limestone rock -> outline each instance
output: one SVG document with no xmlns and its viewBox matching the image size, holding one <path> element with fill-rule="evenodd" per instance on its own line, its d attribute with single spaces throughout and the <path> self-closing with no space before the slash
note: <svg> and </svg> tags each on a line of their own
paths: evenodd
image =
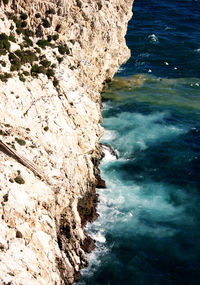
<svg viewBox="0 0 200 285">
<path fill-rule="evenodd" d="M 121 64 L 127 60 L 130 54 L 124 39 L 131 14 L 132 0 L 99 0 L 95 1 L 83 0 L 31 0 L 9 0 L 7 5 L 5 1 L 0 1 L 0 32 L 15 38 L 9 47 L 2 48 L 0 71 L 2 81 L 0 80 L 1 97 L 0 108 L 0 139 L 17 153 L 32 163 L 42 175 L 43 180 L 36 176 L 33 172 L 7 153 L 3 148 L 0 152 L 0 199 L 1 203 L 0 214 L 0 284 L 35 284 L 71 284 L 78 278 L 80 269 L 87 265 L 87 257 L 82 248 L 92 249 L 93 245 L 82 229 L 83 218 L 89 219 L 94 213 L 94 199 L 97 182 L 99 160 L 102 154 L 99 145 L 99 140 L 103 133 L 101 125 L 101 98 L 100 93 L 106 82 L 111 79 Z M 51 64 L 51 70 L 41 65 L 43 58 Z M 46 46 L 40 49 L 37 45 L 38 41 L 46 39 Z M 16 50 L 18 50 L 17 58 L 21 56 L 20 70 L 16 62 Z M 23 52 L 28 50 L 32 58 L 25 58 Z M 33 64 L 40 66 L 40 70 L 33 71 Z M 59 33 L 59 40 L 50 38 Z M 60 53 L 65 48 L 64 54 Z"/>
</svg>

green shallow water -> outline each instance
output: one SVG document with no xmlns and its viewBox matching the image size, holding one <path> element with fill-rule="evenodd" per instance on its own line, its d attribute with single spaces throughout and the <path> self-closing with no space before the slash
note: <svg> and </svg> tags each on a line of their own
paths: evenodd
<svg viewBox="0 0 200 285">
<path fill-rule="evenodd" d="M 113 100 L 118 101 L 131 100 L 133 99 L 137 102 L 141 102 L 165 106 L 174 106 L 180 108 L 185 108 L 189 109 L 200 110 L 200 78 L 175 78 L 177 79 L 160 78 L 146 74 L 139 74 L 127 77 L 115 77 L 106 93 L 103 96 L 104 100 Z"/>
</svg>

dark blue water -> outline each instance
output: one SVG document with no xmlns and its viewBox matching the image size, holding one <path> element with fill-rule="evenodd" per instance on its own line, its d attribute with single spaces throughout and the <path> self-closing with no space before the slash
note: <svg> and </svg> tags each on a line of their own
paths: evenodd
<svg viewBox="0 0 200 285">
<path fill-rule="evenodd" d="M 103 122 L 105 133 L 102 142 L 111 144 L 120 156 L 118 160 L 108 153 L 101 163 L 101 169 L 102 177 L 107 181 L 107 190 L 98 190 L 100 197 L 98 209 L 100 216 L 93 224 L 88 225 L 88 231 L 96 241 L 96 248 L 89 256 L 90 266 L 82 272 L 82 278 L 79 284 L 96 285 L 133 285 L 179 284 L 184 285 L 195 285 L 200 283 L 200 101 L 200 1 L 135 0 L 133 9 L 134 15 L 129 24 L 127 39 L 127 43 L 132 52 L 131 59 L 123 66 L 103 96 Z"/>
</svg>

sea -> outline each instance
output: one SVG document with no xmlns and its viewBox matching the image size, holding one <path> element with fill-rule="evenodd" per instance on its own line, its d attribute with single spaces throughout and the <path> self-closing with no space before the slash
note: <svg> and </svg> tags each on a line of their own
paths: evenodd
<svg viewBox="0 0 200 285">
<path fill-rule="evenodd" d="M 131 58 L 125 65 L 121 66 L 113 81 L 108 86 L 106 91 L 103 95 L 103 125 L 105 133 L 101 140 L 102 143 L 111 145 L 119 157 L 107 152 L 100 165 L 101 175 L 106 182 L 108 189 L 96 189 L 99 196 L 99 203 L 97 209 L 99 217 L 95 222 L 87 225 L 86 230 L 96 241 L 96 249 L 88 255 L 89 266 L 81 271 L 82 276 L 77 285 L 166 285 L 170 284 L 185 285 L 200 285 L 200 1 L 184 0 L 135 0 L 133 7 L 133 17 L 129 23 L 126 39 L 128 46 L 131 50 Z"/>
</svg>

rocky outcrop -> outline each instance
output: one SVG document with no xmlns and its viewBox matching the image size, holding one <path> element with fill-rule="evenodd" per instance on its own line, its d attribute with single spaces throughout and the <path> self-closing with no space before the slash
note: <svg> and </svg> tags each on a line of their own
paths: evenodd
<svg viewBox="0 0 200 285">
<path fill-rule="evenodd" d="M 88 264 L 85 252 L 90 251 L 94 246 L 91 240 L 84 232 L 82 227 L 87 220 L 92 221 L 95 215 L 95 189 L 99 175 L 98 166 L 101 155 L 99 140 L 103 133 L 101 125 L 101 98 L 100 93 L 106 82 L 110 80 L 121 64 L 129 58 L 129 51 L 125 43 L 124 37 L 131 14 L 132 0 L 57 0 L 53 1 L 29 0 L 2 0 L 0 4 L 0 80 L 1 97 L 0 108 L 0 138 L 2 142 L 0 152 L 0 270 L 0 284 L 72 284 L 79 276 L 79 270 Z M 24 159 L 32 165 L 36 172 L 22 163 Z M 16 156 L 5 149 L 4 145 L 13 150 Z"/>
</svg>

